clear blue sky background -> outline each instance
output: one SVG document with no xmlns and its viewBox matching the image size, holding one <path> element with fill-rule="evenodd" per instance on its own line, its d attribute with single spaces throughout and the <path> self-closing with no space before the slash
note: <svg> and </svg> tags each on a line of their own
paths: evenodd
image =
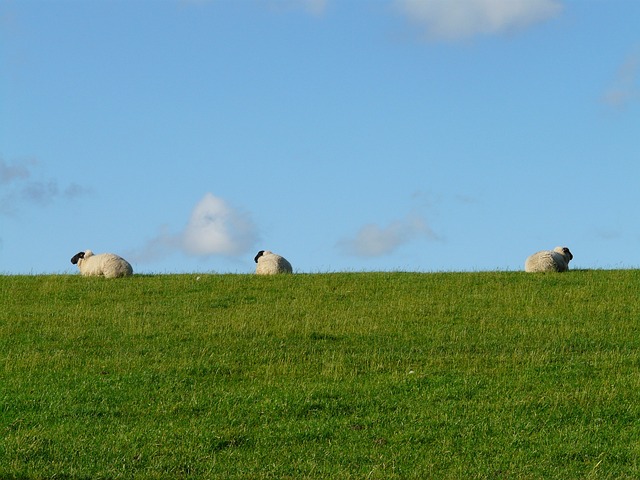
<svg viewBox="0 0 640 480">
<path fill-rule="evenodd" d="M 636 268 L 640 266 L 640 4 L 637 0 L 384 0 L 0 1 L 0 274 L 72 273 L 71 257 L 80 250 L 118 253 L 129 260 L 137 273 L 254 272 L 254 253 L 267 248 L 288 258 L 298 272 L 393 270 L 437 271 L 521 270 L 528 254 L 566 244 L 574 254 L 573 268 Z"/>
</svg>

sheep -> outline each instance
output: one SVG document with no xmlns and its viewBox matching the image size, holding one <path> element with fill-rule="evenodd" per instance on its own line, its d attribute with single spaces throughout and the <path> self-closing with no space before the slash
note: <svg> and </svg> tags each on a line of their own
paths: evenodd
<svg viewBox="0 0 640 480">
<path fill-rule="evenodd" d="M 256 268 L 256 274 L 263 275 L 268 275 L 284 273 L 294 273 L 291 264 L 284 258 L 267 250 L 260 250 L 255 257 L 254 260 L 257 265 Z"/>
<path fill-rule="evenodd" d="M 573 256 L 568 247 L 557 247 L 553 250 L 541 251 L 533 254 L 526 259 L 525 264 L 525 272 L 563 272 L 568 270 L 569 261 L 573 259 Z"/>
<path fill-rule="evenodd" d="M 114 278 L 128 276 L 133 274 L 132 266 L 125 260 L 117 255 L 109 253 L 94 255 L 91 249 L 78 253 L 71 258 L 71 263 L 77 266 L 83 276 L 103 276 L 107 278 Z"/>
</svg>

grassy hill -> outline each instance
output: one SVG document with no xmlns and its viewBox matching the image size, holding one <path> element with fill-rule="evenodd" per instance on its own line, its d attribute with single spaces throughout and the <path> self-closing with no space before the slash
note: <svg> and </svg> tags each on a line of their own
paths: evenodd
<svg viewBox="0 0 640 480">
<path fill-rule="evenodd" d="M 564 274 L 528 274 L 517 272 L 446 273 L 346 273 L 261 277 L 250 275 L 145 275 L 109 280 L 66 275 L 38 276 L 0 276 L 0 479 L 203 478 L 640 478 L 640 271 L 627 271 L 571 271 Z"/>
</svg>

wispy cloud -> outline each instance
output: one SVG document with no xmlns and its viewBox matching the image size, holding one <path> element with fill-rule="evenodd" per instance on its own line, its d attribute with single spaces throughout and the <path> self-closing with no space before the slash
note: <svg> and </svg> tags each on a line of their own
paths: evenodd
<svg viewBox="0 0 640 480">
<path fill-rule="evenodd" d="M 180 233 L 171 233 L 167 227 L 163 227 L 158 235 L 151 239 L 141 248 L 129 252 L 127 256 L 136 262 L 147 263 L 164 258 L 178 251 L 194 256 L 205 256 L 218 255 L 232 257 L 240 255 L 245 253 L 256 244 L 258 237 L 257 229 L 249 214 L 231 206 L 223 199 L 215 196 L 211 193 L 206 193 L 193 209 L 186 227 Z"/>
<path fill-rule="evenodd" d="M 522 29 L 557 16 L 564 8 L 559 0 L 394 0 L 395 7 L 410 20 L 424 30 L 425 37 L 430 40 L 455 41 L 481 35 L 489 35 Z"/>
<path fill-rule="evenodd" d="M 640 48 L 636 48 L 636 50 L 627 56 L 627 57 L 619 68 L 611 84 L 605 92 L 601 100 L 607 105 L 614 108 L 622 108 L 634 101 L 640 99 L 640 88 L 639 84 L 640 78 Z"/>
<path fill-rule="evenodd" d="M 323 15 L 327 7 L 327 0 L 301 0 L 303 8 L 314 15 Z"/>
<path fill-rule="evenodd" d="M 192 6 L 199 6 L 208 4 L 213 3 L 214 0 L 179 0 L 178 2 L 181 6 L 185 7 Z"/>
<path fill-rule="evenodd" d="M 42 179 L 37 177 L 39 165 L 38 160 L 30 159 L 9 163 L 0 158 L 0 214 L 7 215 L 17 214 L 21 207 L 32 205 L 42 207 L 50 205 L 59 198 L 72 199 L 88 193 L 89 189 L 74 183 L 62 188 L 56 179 Z"/>
<path fill-rule="evenodd" d="M 602 227 L 596 227 L 593 231 L 593 235 L 596 239 L 601 240 L 614 240 L 619 239 L 622 235 L 618 229 Z"/>
<path fill-rule="evenodd" d="M 298 10 L 302 10 L 312 15 L 317 16 L 323 15 L 326 10 L 328 4 L 328 0 L 256 0 L 256 3 L 261 4 L 270 10 L 278 12 L 283 11 Z M 179 0 L 179 4 L 184 7 L 195 6 L 204 6 L 215 3 L 217 0 Z"/>
<path fill-rule="evenodd" d="M 8 164 L 2 159 L 0 159 L 0 186 L 9 184 L 15 181 L 24 180 L 30 177 L 30 167 L 36 163 L 34 160 L 24 161 L 12 164 Z"/>
<path fill-rule="evenodd" d="M 137 263 L 146 264 L 166 258 L 176 252 L 181 250 L 182 244 L 182 235 L 173 233 L 169 229 L 167 225 L 161 227 L 159 233 L 154 237 L 147 241 L 143 247 L 130 250 L 124 253 L 129 260 Z"/>
<path fill-rule="evenodd" d="M 62 196 L 67 199 L 74 199 L 83 196 L 92 192 L 92 188 L 85 187 L 76 183 L 70 183 L 62 192 Z"/>
<path fill-rule="evenodd" d="M 57 183 L 52 180 L 47 181 L 37 181 L 29 182 L 21 188 L 21 197 L 25 200 L 38 205 L 43 206 L 51 204 L 55 198 L 59 196 L 59 189 Z"/>
<path fill-rule="evenodd" d="M 410 215 L 403 219 L 394 221 L 383 227 L 373 224 L 364 225 L 353 237 L 341 239 L 338 243 L 338 248 L 346 254 L 364 257 L 377 257 L 393 253 L 396 249 L 405 244 L 418 239 L 435 240 L 441 239 L 431 228 L 423 217 L 416 215 Z"/>
<path fill-rule="evenodd" d="M 328 5 L 328 0 L 260 0 L 272 10 L 281 11 L 301 9 L 314 16 L 320 16 L 324 14 Z"/>
</svg>

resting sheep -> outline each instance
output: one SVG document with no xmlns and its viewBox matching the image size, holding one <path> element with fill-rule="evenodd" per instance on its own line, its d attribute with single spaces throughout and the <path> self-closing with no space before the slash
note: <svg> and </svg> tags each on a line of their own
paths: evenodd
<svg viewBox="0 0 640 480">
<path fill-rule="evenodd" d="M 293 273 L 292 266 L 286 259 L 281 256 L 268 251 L 260 250 L 254 258 L 255 263 L 257 264 L 256 269 L 256 274 L 263 275 L 268 275 L 284 273 Z"/>
<path fill-rule="evenodd" d="M 83 276 L 103 276 L 107 278 L 114 278 L 126 276 L 133 274 L 133 270 L 130 264 L 122 258 L 114 254 L 106 253 L 96 255 L 90 250 L 78 253 L 71 258 L 71 263 L 76 264 Z"/>
<path fill-rule="evenodd" d="M 527 258 L 525 262 L 525 272 L 563 272 L 568 270 L 569 261 L 573 259 L 573 255 L 567 247 L 556 247 L 554 250 L 542 251 L 535 253 Z"/>
</svg>

